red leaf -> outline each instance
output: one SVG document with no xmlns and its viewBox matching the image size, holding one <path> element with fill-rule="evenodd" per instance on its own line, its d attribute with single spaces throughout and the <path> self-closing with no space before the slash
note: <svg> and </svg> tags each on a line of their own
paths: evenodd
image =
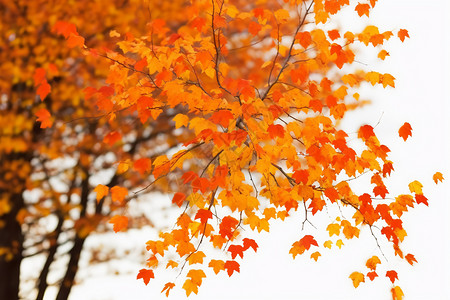
<svg viewBox="0 0 450 300">
<path fill-rule="evenodd" d="M 299 240 L 300 245 L 302 245 L 307 251 L 312 246 L 310 245 L 318 246 L 318 244 L 316 240 L 315 240 L 313 236 L 309 235 L 305 235 L 302 239 Z"/>
<path fill-rule="evenodd" d="M 340 34 L 338 30 L 330 30 L 332 31 L 328 31 L 328 36 L 329 36 L 331 40 L 336 40 L 334 39 L 340 38 Z"/>
<path fill-rule="evenodd" d="M 244 251 L 250 248 L 251 247 L 256 253 L 257 251 L 258 246 L 257 244 L 253 239 L 245 238 L 243 240 Z"/>
<path fill-rule="evenodd" d="M 271 125 L 268 126 L 268 132 L 271 139 L 273 139 L 278 136 L 278 137 L 283 138 L 284 136 L 284 130 L 283 126 L 278 124 L 276 125 L 271 124 Z"/>
<path fill-rule="evenodd" d="M 222 219 L 222 221 L 219 227 L 220 228 L 219 233 L 222 237 L 228 237 L 229 240 L 231 238 L 233 234 L 232 229 L 234 229 L 237 225 L 239 222 L 234 218 L 230 216 L 227 216 Z"/>
<path fill-rule="evenodd" d="M 248 31 L 254 36 L 256 36 L 258 34 L 262 27 L 259 23 L 253 21 L 251 22 L 250 23 L 248 27 Z"/>
<path fill-rule="evenodd" d="M 120 133 L 116 131 L 113 131 L 109 133 L 104 137 L 103 142 L 104 142 L 109 145 L 112 146 L 121 139 L 121 135 Z"/>
<path fill-rule="evenodd" d="M 235 271 L 239 273 L 240 271 L 240 264 L 235 261 L 226 261 L 224 265 L 224 267 L 227 271 L 227 272 L 230 277 L 233 273 Z"/>
<path fill-rule="evenodd" d="M 234 259 L 238 254 L 242 259 L 243 257 L 243 251 L 245 250 L 243 246 L 239 245 L 230 245 L 228 249 L 229 252 L 231 252 L 232 259 Z"/>
<path fill-rule="evenodd" d="M 373 131 L 373 127 L 369 125 L 364 125 L 362 126 L 361 126 L 358 132 L 358 137 L 364 139 L 362 140 L 366 140 L 375 135 Z"/>
<path fill-rule="evenodd" d="M 374 271 L 370 271 L 372 272 L 367 273 L 367 278 L 368 276 L 370 280 L 373 281 L 375 277 L 378 277 L 378 274 Z"/>
<path fill-rule="evenodd" d="M 133 168 L 137 171 L 142 175 L 151 170 L 151 160 L 148 158 L 141 158 L 137 160 L 136 160 L 133 165 Z"/>
<path fill-rule="evenodd" d="M 398 275 L 396 271 L 392 270 L 386 272 L 386 277 L 388 277 L 391 281 L 393 284 L 396 279 L 398 280 Z"/>
<path fill-rule="evenodd" d="M 422 203 L 426 205 L 427 207 L 428 205 L 428 200 L 425 196 L 420 194 L 416 194 L 415 197 L 415 199 L 418 204 Z"/>
<path fill-rule="evenodd" d="M 219 15 L 215 15 L 214 18 L 213 24 L 214 24 L 215 29 L 220 28 L 225 28 L 227 24 L 226 19 L 223 17 Z"/>
<path fill-rule="evenodd" d="M 151 278 L 154 278 L 154 274 L 153 270 L 143 269 L 141 269 L 138 274 L 137 277 L 137 279 L 141 279 L 142 278 L 146 286 L 148 284 Z"/>
<path fill-rule="evenodd" d="M 34 73 L 33 78 L 34 82 L 34 86 L 37 86 L 43 82 L 46 82 L 46 71 L 42 68 L 37 68 Z"/>
<path fill-rule="evenodd" d="M 406 122 L 400 127 L 400 128 L 398 132 L 400 137 L 402 137 L 404 140 L 405 141 L 407 140 L 408 136 L 412 136 L 412 128 L 410 124 Z"/>
<path fill-rule="evenodd" d="M 306 185 L 308 181 L 309 173 L 307 170 L 296 170 L 292 176 L 292 178 L 294 178 L 297 184 L 300 183 L 304 183 L 302 184 Z"/>
<path fill-rule="evenodd" d="M 295 39 L 299 40 L 300 45 L 305 49 L 311 44 L 311 37 L 310 32 L 306 31 L 304 32 L 300 32 L 296 34 Z"/>
<path fill-rule="evenodd" d="M 35 115 L 39 118 L 35 121 L 41 122 L 41 124 L 40 128 L 50 128 L 54 122 L 50 119 L 51 115 L 45 108 L 42 108 L 36 112 Z"/>
<path fill-rule="evenodd" d="M 77 31 L 76 26 L 73 24 L 68 22 L 62 21 L 57 21 L 52 28 L 52 31 L 58 33 L 56 34 L 62 35 L 67 39 L 70 35 L 71 34 L 78 34 Z"/>
<path fill-rule="evenodd" d="M 177 206 L 181 207 L 183 203 L 186 198 L 186 195 L 184 193 L 178 192 L 176 192 L 172 200 L 172 203 L 176 204 Z"/>
<path fill-rule="evenodd" d="M 147 60 L 148 59 L 144 58 L 135 63 L 134 68 L 138 71 L 143 71 L 144 69 L 147 65 Z"/>
<path fill-rule="evenodd" d="M 212 212 L 209 210 L 203 209 L 199 209 L 197 213 L 196 214 L 194 219 L 199 219 L 202 221 L 200 222 L 204 224 L 209 220 L 207 219 L 212 219 Z"/>
<path fill-rule="evenodd" d="M 39 86 L 37 90 L 37 94 L 39 95 L 41 100 L 43 101 L 47 96 L 50 92 L 51 91 L 51 87 L 48 83 L 48 82 L 44 80 Z"/>
<path fill-rule="evenodd" d="M 224 127 L 228 127 L 230 120 L 234 119 L 234 116 L 230 111 L 226 110 L 220 110 L 218 111 L 213 113 L 213 115 L 208 119 L 210 120 L 216 124 L 218 124 Z"/>
</svg>

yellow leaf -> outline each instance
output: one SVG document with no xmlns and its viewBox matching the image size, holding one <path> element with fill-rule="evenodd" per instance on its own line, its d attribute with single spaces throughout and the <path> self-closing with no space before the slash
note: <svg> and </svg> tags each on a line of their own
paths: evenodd
<svg viewBox="0 0 450 300">
<path fill-rule="evenodd" d="M 278 9 L 278 10 L 274 12 L 275 17 L 277 21 L 281 23 L 285 23 L 290 17 L 289 12 L 287 10 L 283 9 Z"/>
<path fill-rule="evenodd" d="M 328 240 L 324 242 L 323 246 L 327 248 L 331 249 L 332 243 L 332 241 L 330 240 Z"/>
<path fill-rule="evenodd" d="M 173 118 L 173 121 L 175 121 L 175 125 L 176 129 L 180 128 L 182 126 L 188 127 L 187 126 L 189 122 L 189 117 L 184 114 L 180 114 L 182 113 L 178 114 Z"/>
<path fill-rule="evenodd" d="M 423 194 L 422 189 L 423 185 L 418 181 L 412 181 L 408 186 L 411 193 L 414 193 L 422 195 Z"/>
<path fill-rule="evenodd" d="M 365 278 L 363 274 L 359 272 L 353 272 L 349 277 L 353 282 L 354 287 L 357 288 L 361 282 L 365 282 Z"/>
<path fill-rule="evenodd" d="M 337 239 L 336 246 L 340 247 L 338 248 L 341 249 L 342 245 L 344 245 L 343 241 L 340 239 L 338 241 Z"/>
<path fill-rule="evenodd" d="M 365 77 L 365 79 L 369 82 L 374 86 L 376 84 L 380 82 L 380 73 L 376 72 L 368 72 Z"/>
<path fill-rule="evenodd" d="M 340 225 L 338 224 L 330 224 L 327 226 L 327 230 L 329 233 L 330 237 L 334 235 L 334 234 L 338 236 L 339 236 L 340 232 Z"/>
</svg>

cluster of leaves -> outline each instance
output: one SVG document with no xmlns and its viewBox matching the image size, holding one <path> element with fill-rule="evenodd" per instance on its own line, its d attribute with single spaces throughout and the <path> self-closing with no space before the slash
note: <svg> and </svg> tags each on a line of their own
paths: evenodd
<svg viewBox="0 0 450 300">
<path fill-rule="evenodd" d="M 97 88 L 95 97 L 109 97 L 113 89 L 101 88 L 109 72 L 109 61 L 86 57 L 80 50 L 86 44 L 95 48 L 113 48 L 118 40 L 110 33 L 111 28 L 140 36 L 147 32 L 147 22 L 153 17 L 170 19 L 174 27 L 186 21 L 181 11 L 184 1 L 171 1 L 161 5 L 132 0 L 94 1 L 18 1 L 0 0 L 0 162 L 0 299 L 19 299 L 19 283 L 33 279 L 32 292 L 21 289 L 24 296 L 42 299 L 48 287 L 53 285 L 60 289 L 58 299 L 67 298 L 78 270 L 78 260 L 85 241 L 92 233 L 104 231 L 113 211 L 122 205 L 115 199 L 96 199 L 94 188 L 100 183 L 112 188 L 118 184 L 130 187 L 143 183 L 142 167 L 135 172 L 124 173 L 117 169 L 116 160 L 131 161 L 134 155 L 155 155 L 163 153 L 179 143 L 174 133 L 174 126 L 169 122 L 172 112 L 163 112 L 157 122 L 148 127 L 134 126 L 135 118 L 117 115 L 116 123 L 107 121 L 113 114 L 99 115 L 94 101 L 85 96 L 84 87 L 92 86 L 90 93 Z M 45 261 L 36 277 L 30 274 L 20 276 L 21 262 L 37 255 L 43 256 Z M 128 213 L 130 228 L 151 224 L 147 216 L 141 212 L 134 215 Z M 55 281 L 47 280 L 55 261 L 68 262 L 66 269 L 58 266 L 59 274 L 53 273 Z M 127 139 L 119 142 L 114 132 L 118 127 Z M 168 189 L 163 184 L 160 189 Z"/>
<path fill-rule="evenodd" d="M 416 261 L 414 255 L 403 251 L 400 246 L 406 235 L 401 216 L 420 203 L 428 204 L 419 181 L 409 183 L 410 194 L 391 196 L 385 183 L 394 168 L 388 156 L 390 149 L 379 141 L 372 125 L 362 125 L 358 131 L 359 148 L 351 144 L 348 133 L 337 127 L 348 111 L 365 104 L 357 92 L 359 86 L 366 84 L 395 87 L 395 78 L 390 74 L 354 69 L 355 53 L 351 47 L 381 47 L 395 35 L 403 42 L 408 35 L 406 30 L 380 32 L 377 27 L 370 25 L 360 32 L 342 32 L 337 28 L 326 31 L 321 24 L 328 23 L 343 7 L 351 5 L 348 0 L 260 1 L 255 4 L 237 0 L 196 0 L 182 10 L 187 21 L 177 25 L 162 18 L 153 18 L 145 35 L 139 36 L 113 29 L 109 34 L 117 40 L 115 51 L 89 46 L 70 23 L 60 22 L 55 29 L 67 39 L 67 46 L 77 48 L 90 60 L 103 59 L 111 62 L 104 86 L 85 88 L 85 101 L 92 101 L 102 113 L 111 130 L 102 132 L 104 142 L 112 147 L 124 143 L 130 129 L 122 123 L 123 118 L 137 119 L 142 123 L 133 125 L 143 130 L 163 118 L 168 118 L 179 132 L 186 132 L 175 139 L 178 147 L 169 153 L 151 155 L 147 152 L 127 157 L 117 156 L 117 172 L 123 174 L 135 171 L 150 181 L 139 190 L 132 190 L 121 184 L 99 185 L 95 188 L 98 202 L 108 199 L 117 204 L 116 215 L 111 218 L 115 232 L 127 228 L 126 205 L 128 201 L 155 184 L 163 185 L 172 176 L 179 176 L 183 187 L 173 195 L 173 204 L 184 208 L 171 231 L 161 233 L 159 239 L 146 242 L 150 257 L 145 268 L 137 276 L 147 284 L 155 276 L 154 269 L 161 264 L 187 272 L 183 286 L 187 295 L 197 293 L 205 274 L 200 266 L 207 265 L 216 273 L 225 272 L 230 276 L 239 270 L 238 256 L 242 259 L 250 248 L 257 252 L 257 241 L 241 236 L 244 228 L 260 232 L 269 230 L 271 220 L 288 218 L 293 211 L 304 211 L 304 225 L 327 208 L 342 208 L 350 217 L 338 215 L 325 229 L 339 240 L 319 243 L 313 235 L 304 235 L 293 243 L 290 253 L 294 257 L 311 252 L 311 258 L 316 260 L 321 256 L 319 250 L 343 245 L 342 239 L 358 238 L 362 229 L 366 227 L 376 243 L 381 239 L 392 246 L 394 254 L 412 264 Z M 380 259 L 374 256 L 367 261 L 368 273 L 354 272 L 350 276 L 355 288 L 367 277 L 374 281 Z M 371 186 L 363 195 L 354 192 L 350 181 L 362 176 L 369 177 Z M 369 17 L 371 9 L 376 9 L 376 0 L 354 6 L 356 17 Z M 208 256 L 200 249 L 206 243 L 225 252 L 226 260 Z M 406 123 L 399 129 L 399 136 L 406 141 L 412 130 L 410 124 Z M 402 299 L 403 292 L 397 285 L 391 288 L 393 299 Z M 394 269 L 385 274 L 394 284 L 398 277 Z M 48 114 L 41 114 L 42 126 L 51 126 Z M 162 290 L 167 296 L 176 283 L 168 282 Z M 389 53 L 381 48 L 378 57 L 384 60 Z M 442 180 L 442 174 L 436 173 L 434 180 Z M 44 80 L 37 80 L 36 85 L 45 85 Z M 175 259 L 165 261 L 168 255 L 174 255 Z M 115 147 L 119 153 L 127 148 Z"/>
</svg>

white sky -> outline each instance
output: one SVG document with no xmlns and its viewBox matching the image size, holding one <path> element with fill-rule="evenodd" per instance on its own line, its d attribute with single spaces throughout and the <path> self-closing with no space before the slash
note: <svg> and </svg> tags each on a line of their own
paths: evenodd
<svg viewBox="0 0 450 300">
<path fill-rule="evenodd" d="M 391 149 L 390 157 L 394 162 L 395 171 L 392 175 L 391 190 L 400 193 L 408 193 L 408 182 L 419 180 L 424 184 L 424 191 L 429 200 L 429 208 L 421 205 L 405 217 L 404 226 L 409 234 L 402 246 L 407 253 L 412 252 L 420 263 L 412 267 L 402 260 L 388 258 L 392 268 L 398 270 L 400 284 L 405 294 L 405 299 L 450 299 L 449 255 L 450 216 L 448 190 L 450 178 L 449 157 L 449 95 L 446 89 L 449 85 L 449 24 L 444 21 L 450 17 L 446 0 L 380 0 L 371 15 L 372 23 L 386 30 L 408 29 L 410 37 L 401 45 L 394 36 L 388 43 L 386 48 L 391 56 L 381 65 L 368 61 L 370 67 L 382 73 L 390 73 L 396 77 L 396 89 L 368 89 L 365 96 L 372 99 L 374 104 L 362 110 L 351 114 L 343 126 L 356 129 L 364 123 L 375 125 L 383 114 L 381 122 L 375 129 L 379 139 Z M 310 227 L 303 232 L 299 231 L 301 219 L 271 225 L 271 233 L 256 237 L 260 247 L 255 255 L 250 249 L 241 263 L 241 272 L 229 278 L 226 274 L 207 276 L 197 296 L 191 295 L 191 299 L 390 299 L 390 282 L 384 275 L 386 270 L 378 272 L 380 277 L 373 282 L 362 283 L 356 290 L 348 277 L 352 271 L 366 272 L 364 265 L 367 258 L 374 254 L 382 257 L 369 233 L 362 231 L 360 240 L 344 241 L 345 245 L 341 251 L 335 247 L 327 251 L 321 250 L 322 255 L 316 263 L 308 255 L 298 256 L 294 261 L 288 253 L 292 243 L 307 233 L 325 239 L 323 224 L 314 222 L 320 229 L 316 231 Z M 136 272 L 129 276 L 103 276 L 87 279 L 80 285 L 74 288 L 70 300 L 160 299 L 165 298 L 160 292 L 164 280 L 154 280 L 147 286 L 134 278 L 140 265 L 136 265 Z M 397 130 L 406 121 L 413 126 L 413 135 L 405 142 L 398 137 Z M 176 287 L 171 293 L 171 299 L 185 299 L 185 294 L 181 287 L 184 278 L 180 275 Z M 441 171 L 447 180 L 436 186 L 431 177 L 437 171 Z M 132 237 L 137 246 L 143 245 L 151 236 L 136 234 Z M 171 272 L 166 279 L 172 281 L 174 276 Z M 384 247 L 386 254 L 390 253 L 390 248 Z"/>
</svg>

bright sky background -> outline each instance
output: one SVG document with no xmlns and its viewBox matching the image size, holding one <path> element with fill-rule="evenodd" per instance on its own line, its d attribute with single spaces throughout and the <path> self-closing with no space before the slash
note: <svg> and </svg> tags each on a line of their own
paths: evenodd
<svg viewBox="0 0 450 300">
<path fill-rule="evenodd" d="M 397 270 L 399 275 L 398 285 L 402 287 L 407 299 L 450 299 L 450 250 L 449 239 L 450 233 L 449 188 L 450 176 L 449 157 L 449 99 L 447 89 L 449 82 L 449 24 L 444 21 L 450 17 L 446 0 L 380 0 L 371 14 L 372 23 L 384 30 L 408 29 L 410 37 L 402 45 L 394 36 L 387 44 L 386 50 L 391 54 L 382 65 L 376 60 L 363 61 L 371 68 L 382 73 L 390 73 L 396 77 L 396 89 L 366 89 L 361 95 L 373 100 L 373 105 L 349 115 L 343 127 L 356 129 L 363 124 L 376 125 L 381 116 L 381 122 L 374 129 L 381 142 L 389 146 L 392 151 L 390 156 L 395 168 L 388 190 L 397 193 L 408 193 L 408 182 L 418 180 L 424 184 L 424 192 L 431 206 L 420 205 L 405 217 L 404 225 L 409 235 L 403 244 L 406 253 L 412 252 L 420 263 L 412 267 L 403 260 L 389 259 L 392 268 Z M 319 221 L 314 222 L 318 230 L 308 227 L 302 233 L 300 224 L 302 219 L 298 217 L 287 222 L 271 225 L 271 234 L 262 234 L 256 238 L 260 247 L 255 255 L 250 249 L 241 263 L 241 271 L 230 278 L 225 274 L 207 276 L 197 296 L 191 295 L 192 300 L 217 299 L 390 299 L 390 283 L 381 270 L 376 281 L 363 283 L 355 290 L 348 275 L 354 271 L 366 272 L 364 265 L 367 258 L 373 255 L 382 256 L 369 233 L 361 231 L 361 239 L 353 241 L 344 240 L 345 246 L 340 250 L 335 247 L 327 251 L 321 250 L 322 255 L 316 263 L 308 255 L 298 256 L 294 261 L 288 253 L 292 243 L 305 234 L 312 234 L 323 242 L 326 238 L 325 229 Z M 174 279 L 173 273 L 164 279 L 151 281 L 147 287 L 135 277 L 142 265 L 131 264 L 131 276 L 104 276 L 98 275 L 94 278 L 85 278 L 84 282 L 73 289 L 71 300 L 165 299 L 160 293 L 163 284 Z M 146 234 L 132 233 L 132 238 L 120 240 L 125 243 L 133 242 L 138 247 L 143 247 L 145 242 L 155 236 L 151 231 Z M 398 137 L 397 130 L 406 121 L 412 125 L 414 135 L 405 142 Z M 170 299 L 185 299 L 185 293 L 181 288 L 183 276 L 180 277 Z M 441 171 L 447 180 L 436 186 L 431 177 L 437 171 Z M 108 239 L 116 239 L 119 235 L 110 235 Z M 390 248 L 384 247 L 386 254 L 390 254 Z M 122 261 L 117 267 L 128 264 Z M 168 200 L 167 195 L 161 201 Z M 353 26 L 346 23 L 342 26 Z"/>
</svg>

